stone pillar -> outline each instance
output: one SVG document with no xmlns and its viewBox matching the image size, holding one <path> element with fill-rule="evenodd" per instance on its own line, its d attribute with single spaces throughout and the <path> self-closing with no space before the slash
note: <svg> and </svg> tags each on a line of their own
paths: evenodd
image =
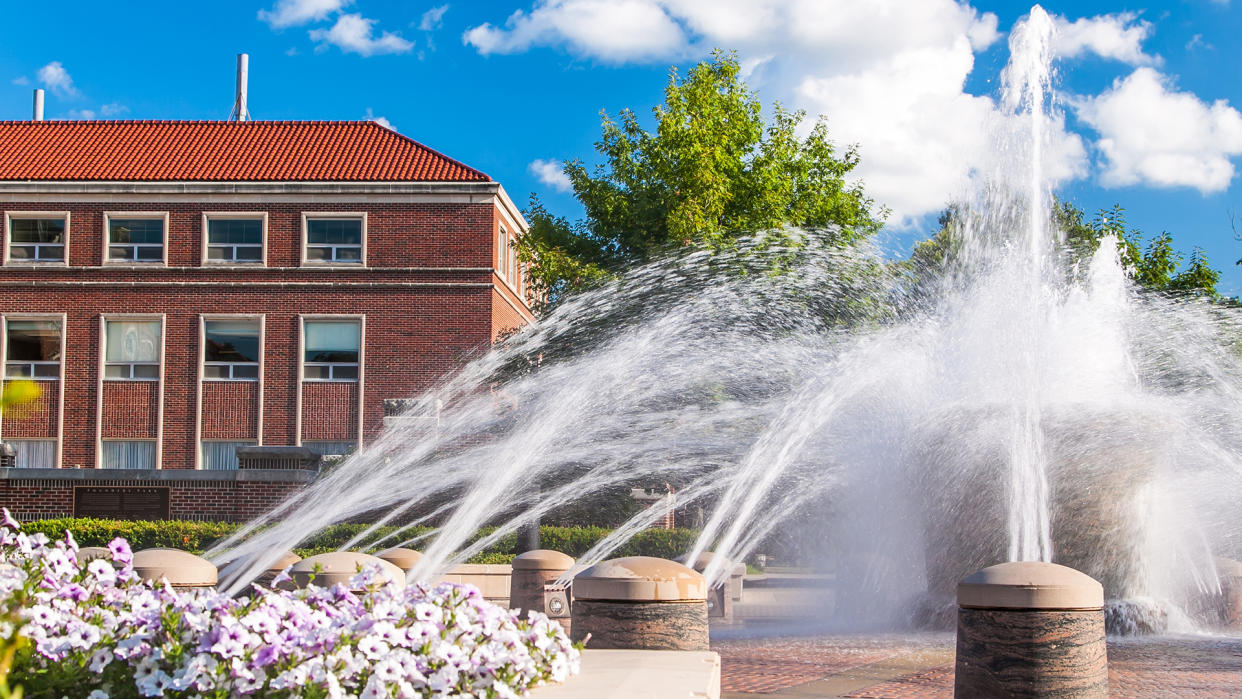
<svg viewBox="0 0 1242 699">
<path fill-rule="evenodd" d="M 552 583 L 573 567 L 575 559 L 563 553 L 550 550 L 538 549 L 523 553 L 515 557 L 512 563 L 510 591 L 510 608 L 517 610 L 533 610 L 556 617 L 563 617 L 562 623 L 567 625 L 570 619 L 564 616 L 567 609 L 549 611 L 545 606 L 545 585 Z"/>
<path fill-rule="evenodd" d="M 377 558 L 387 561 L 395 565 L 407 574 L 420 562 L 423 555 L 421 552 L 408 548 L 397 547 L 387 549 L 376 554 Z"/>
<path fill-rule="evenodd" d="M 218 571 L 215 565 L 201 557 L 182 550 L 162 548 L 152 548 L 133 553 L 132 568 L 142 580 L 157 582 L 165 579 L 173 588 L 185 589 L 214 587 L 218 581 Z"/>
<path fill-rule="evenodd" d="M 383 577 L 404 587 L 405 583 L 405 575 L 396 565 L 371 555 L 355 552 L 344 552 L 338 551 L 309 557 L 294 564 L 291 570 L 291 577 L 298 588 L 303 588 L 311 584 L 322 587 L 328 587 L 338 584 L 350 586 L 350 580 L 364 567 L 380 567 Z"/>
<path fill-rule="evenodd" d="M 571 638 L 578 642 L 590 637 L 586 647 L 595 649 L 708 650 L 707 586 L 703 576 L 680 563 L 652 557 L 635 556 L 605 561 L 580 572 L 573 579 Z"/>
<path fill-rule="evenodd" d="M 720 594 L 709 594 L 709 616 L 722 618 L 729 622 L 733 621 L 733 604 L 741 600 L 744 577 L 746 573 L 746 567 L 744 563 L 736 563 L 730 560 L 724 560 L 724 564 L 729 571 L 729 579 L 722 584 L 723 590 Z M 703 552 L 691 563 L 691 567 L 697 572 L 703 573 L 717 556 L 714 552 Z"/>
<path fill-rule="evenodd" d="M 1025 697 L 1108 698 L 1108 685 L 1102 586 L 1089 576 L 1067 567 L 1043 562 L 1010 562 L 983 569 L 962 581 L 957 588 L 958 611 L 955 692 L 957 698 Z"/>
<path fill-rule="evenodd" d="M 1242 630 L 1242 562 L 1230 559 L 1217 558 L 1216 565 L 1223 598 L 1223 603 L 1221 609 L 1222 621 L 1225 628 L 1232 630 Z"/>
</svg>

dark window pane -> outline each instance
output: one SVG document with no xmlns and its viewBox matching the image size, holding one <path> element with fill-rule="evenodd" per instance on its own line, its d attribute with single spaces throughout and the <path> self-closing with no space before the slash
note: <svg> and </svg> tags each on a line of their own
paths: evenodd
<svg viewBox="0 0 1242 699">
<path fill-rule="evenodd" d="M 260 244 L 262 240 L 262 221 L 258 219 L 210 219 L 208 223 L 209 244 Z"/>
<path fill-rule="evenodd" d="M 208 260 L 226 260 L 230 259 L 231 252 L 230 248 L 208 247 Z"/>
<path fill-rule="evenodd" d="M 21 246 L 15 245 L 10 247 L 10 260 L 35 260 L 36 250 L 33 246 Z"/>
<path fill-rule="evenodd" d="M 361 244 L 362 222 L 358 219 L 310 219 L 307 223 L 307 239 L 309 244 Z"/>
<path fill-rule="evenodd" d="M 207 321 L 205 325 L 206 334 L 205 347 L 205 362 L 259 362 L 259 327 L 257 323 L 230 321 Z"/>
<path fill-rule="evenodd" d="M 44 260 L 64 260 L 64 245 L 45 245 L 40 248 L 38 252 L 37 259 Z"/>
<path fill-rule="evenodd" d="M 358 360 L 358 354 L 357 350 L 308 350 L 306 354 L 306 361 L 311 362 L 346 363 L 356 363 Z"/>
<path fill-rule="evenodd" d="M 58 361 L 60 357 L 60 324 L 55 321 L 33 321 L 11 320 L 7 324 L 8 330 L 7 359 L 11 361 Z"/>
<path fill-rule="evenodd" d="M 29 377 L 31 373 L 29 364 L 19 364 L 15 363 L 6 365 L 6 376 L 13 377 Z"/>
<path fill-rule="evenodd" d="M 258 365 L 248 365 L 240 364 L 232 366 L 233 372 L 233 378 L 240 379 L 258 379 Z"/>
<path fill-rule="evenodd" d="M 133 260 L 133 248 L 122 246 L 109 246 L 109 260 Z"/>
<path fill-rule="evenodd" d="M 133 365 L 133 376 L 136 378 L 158 378 L 159 374 L 159 365 Z"/>
<path fill-rule="evenodd" d="M 12 226 L 12 241 L 19 243 L 59 243 L 64 241 L 65 219 L 32 219 L 16 218 L 11 220 Z"/>
<path fill-rule="evenodd" d="M 204 377 L 208 379 L 225 379 L 229 378 L 229 367 L 221 365 L 204 365 Z"/>
<path fill-rule="evenodd" d="M 110 219 L 110 243 L 163 243 L 163 219 Z"/>
<path fill-rule="evenodd" d="M 355 365 L 351 366 L 337 366 L 333 367 L 333 378 L 339 380 L 354 379 L 358 379 L 358 367 Z"/>
<path fill-rule="evenodd" d="M 320 261 L 328 259 L 331 252 L 329 249 L 313 247 L 307 249 L 307 259 L 313 261 Z"/>
<path fill-rule="evenodd" d="M 60 373 L 59 364 L 39 364 L 34 366 L 33 376 L 41 378 L 58 378 Z"/>
<path fill-rule="evenodd" d="M 308 380 L 325 380 L 329 378 L 329 367 L 323 366 L 304 366 L 304 378 Z"/>
<path fill-rule="evenodd" d="M 240 247 L 236 249 L 236 257 L 238 260 L 249 261 L 261 261 L 262 257 L 262 247 Z"/>
<path fill-rule="evenodd" d="M 163 251 L 162 247 L 139 247 L 137 250 L 137 259 L 140 261 L 161 261 L 163 258 Z"/>
<path fill-rule="evenodd" d="M 107 365 L 105 368 L 105 378 L 129 378 L 129 365 Z"/>
<path fill-rule="evenodd" d="M 337 248 L 337 259 L 340 261 L 361 261 L 361 249 L 357 247 L 351 247 L 349 248 Z"/>
</svg>

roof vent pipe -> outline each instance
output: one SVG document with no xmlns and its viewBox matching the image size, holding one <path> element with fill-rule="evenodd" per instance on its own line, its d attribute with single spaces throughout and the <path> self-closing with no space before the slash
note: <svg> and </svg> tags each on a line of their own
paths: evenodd
<svg viewBox="0 0 1242 699">
<path fill-rule="evenodd" d="M 33 113 L 32 117 L 33 121 L 44 121 L 44 89 L 34 89 L 33 106 Z"/>
<path fill-rule="evenodd" d="M 237 55 L 236 87 L 235 102 L 230 116 L 230 120 L 242 122 L 247 121 L 251 118 L 247 107 L 248 72 L 248 54 L 242 53 Z"/>
</svg>

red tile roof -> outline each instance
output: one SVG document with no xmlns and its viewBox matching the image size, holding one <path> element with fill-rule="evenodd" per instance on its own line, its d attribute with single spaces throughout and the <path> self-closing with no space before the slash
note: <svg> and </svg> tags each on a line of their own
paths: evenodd
<svg viewBox="0 0 1242 699">
<path fill-rule="evenodd" d="M 41 121 L 0 121 L 0 181 L 286 181 L 447 182 L 490 181 L 489 176 L 371 121 Z"/>
</svg>

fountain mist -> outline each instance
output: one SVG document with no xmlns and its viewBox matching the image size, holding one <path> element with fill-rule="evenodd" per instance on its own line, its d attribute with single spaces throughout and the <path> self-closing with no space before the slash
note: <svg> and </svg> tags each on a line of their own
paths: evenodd
<svg viewBox="0 0 1242 699">
<path fill-rule="evenodd" d="M 840 625 L 902 623 L 939 614 L 960 577 L 1002 560 L 1054 560 L 1101 579 L 1108 595 L 1176 624 L 1204 611 L 1218 591 L 1213 556 L 1241 555 L 1242 373 L 1238 314 L 1211 305 L 1141 293 L 1127 280 L 1114 240 L 1104 240 L 1090 260 L 1072 260 L 1050 222 L 1051 188 L 1042 163 L 1057 115 L 1051 100 L 1051 20 L 1038 5 L 1012 32 L 992 168 L 954 209 L 944 265 L 915 268 L 885 263 L 870 251 L 836 247 L 833 231 L 786 231 L 741 242 L 734 251 L 693 251 L 640 267 L 606 288 L 579 295 L 414 402 L 406 427 L 392 428 L 283 506 L 209 552 L 217 563 L 229 563 L 234 592 L 309 534 L 333 523 L 361 518 L 381 524 L 437 525 L 413 578 L 430 578 L 527 523 L 591 497 L 636 485 L 673 485 L 684 514 L 704 513 L 693 554 L 711 549 L 737 560 L 781 543 L 784 556 L 837 574 L 837 604 L 824 614 Z M 604 559 L 662 512 L 642 511 L 579 560 L 587 564 Z M 705 574 L 717 581 L 728 574 L 719 556 Z M 413 534 L 389 536 L 383 547 L 413 542 Z M 490 523 L 496 531 L 474 540 L 475 531 Z"/>
</svg>

